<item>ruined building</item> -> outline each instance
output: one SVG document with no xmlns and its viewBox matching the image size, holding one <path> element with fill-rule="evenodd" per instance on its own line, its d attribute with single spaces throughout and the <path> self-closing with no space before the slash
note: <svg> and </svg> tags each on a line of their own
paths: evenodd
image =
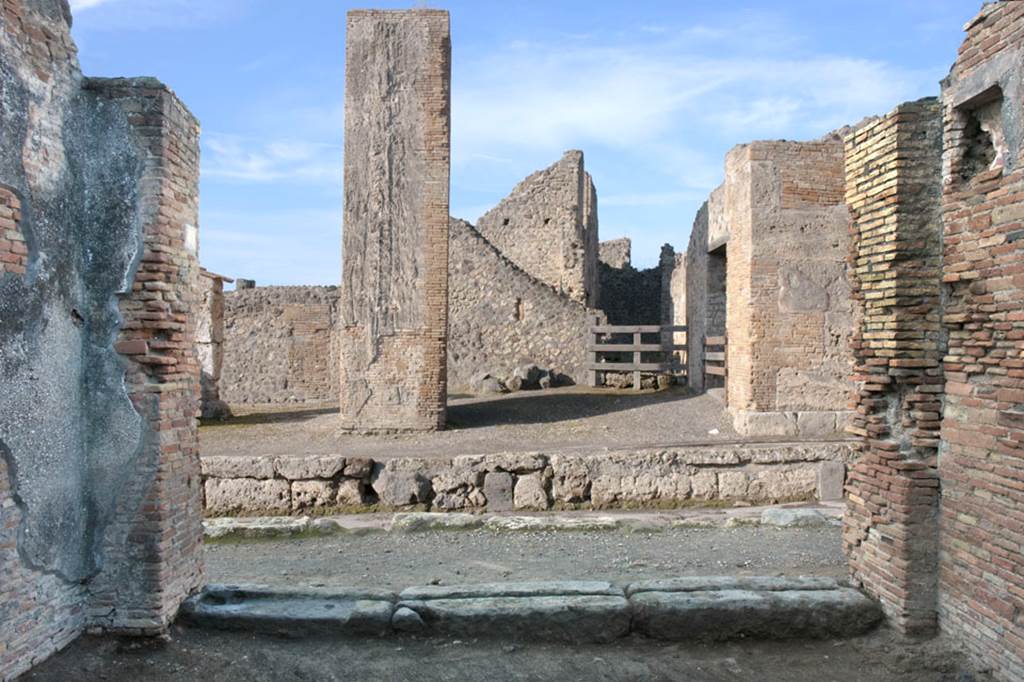
<svg viewBox="0 0 1024 682">
<path fill-rule="evenodd" d="M 201 498 L 196 420 L 200 385 L 194 330 L 198 283 L 198 124 L 169 88 L 152 79 L 84 79 L 70 35 L 71 16 L 65 0 L 6 0 L 0 10 L 0 81 L 3 140 L 0 152 L 0 221 L 5 225 L 0 244 L 0 523 L 0 676 L 16 675 L 68 644 L 87 629 L 138 634 L 161 633 L 176 615 L 180 602 L 203 584 Z"/>
</svg>

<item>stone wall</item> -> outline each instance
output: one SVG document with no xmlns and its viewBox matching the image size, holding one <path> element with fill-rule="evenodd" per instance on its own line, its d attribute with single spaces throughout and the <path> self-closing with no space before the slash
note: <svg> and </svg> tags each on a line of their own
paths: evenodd
<svg viewBox="0 0 1024 682">
<path fill-rule="evenodd" d="M 220 396 L 220 382 L 223 368 L 224 346 L 224 283 L 231 280 L 202 269 L 198 297 L 198 308 L 196 312 L 196 350 L 199 360 L 201 372 L 201 416 L 205 419 L 223 419 L 230 416 L 230 410 Z"/>
<path fill-rule="evenodd" d="M 631 264 L 631 240 L 628 238 L 618 238 L 620 239 L 608 240 L 599 242 L 599 251 L 598 255 L 599 263 L 603 264 L 615 269 L 622 269 Z"/>
<path fill-rule="evenodd" d="M 943 177 L 945 324 L 949 339 L 944 365 L 946 393 L 939 472 L 942 481 L 939 614 L 941 628 L 1004 681 L 1024 679 L 1024 466 L 1024 252 L 1024 137 L 1021 104 L 1024 99 L 1024 3 L 1000 2 L 987 5 L 968 27 L 968 35 L 942 91 L 945 123 Z"/>
<path fill-rule="evenodd" d="M 727 155 L 724 214 L 729 233 L 726 260 L 728 363 L 728 403 L 740 433 L 765 436 L 824 435 L 842 428 L 849 396 L 851 305 L 845 265 L 849 241 L 842 142 L 831 140 L 820 142 L 757 142 L 735 148 Z"/>
<path fill-rule="evenodd" d="M 342 427 L 353 431 L 439 429 L 445 424 L 449 214 L 451 44 L 448 12 L 437 10 L 379 11 L 350 11 L 347 19 L 343 272 L 340 306 L 339 377 Z"/>
<path fill-rule="evenodd" d="M 598 228 L 596 191 L 590 175 L 585 171 L 583 153 L 575 150 L 567 152 L 555 165 L 526 177 L 501 203 L 478 220 L 476 228 L 486 239 L 521 269 L 561 293 L 584 305 L 595 306 L 598 294 Z"/>
<path fill-rule="evenodd" d="M 292 404 L 312 404 L 335 403 L 338 399 L 338 359 L 337 336 L 339 289 L 335 287 L 260 287 L 229 292 L 225 297 L 225 335 L 224 366 L 220 383 L 221 397 L 231 405 Z"/>
<path fill-rule="evenodd" d="M 583 381 L 590 317 L 596 313 L 526 273 L 501 253 L 467 222 L 453 219 L 450 226 L 449 335 L 448 362 L 449 385 L 465 390 L 471 383 L 471 378 L 485 371 L 497 377 L 510 376 L 515 367 L 532 363 L 568 376 L 578 383 Z"/>
<path fill-rule="evenodd" d="M 638 506 L 675 507 L 721 500 L 762 504 L 839 498 L 843 472 L 853 453 L 847 443 L 835 442 L 746 446 L 699 446 L 614 452 L 589 455 L 574 453 L 511 453 L 428 458 L 406 457 L 381 460 L 335 456 L 303 457 L 254 457 L 222 456 L 202 458 L 208 516 L 316 514 L 334 510 L 401 509 L 415 505 L 435 511 L 478 511 L 630 508 Z"/>
<path fill-rule="evenodd" d="M 941 317 L 942 226 L 938 200 L 941 192 L 942 115 L 936 99 L 902 105 L 887 116 L 853 133 L 846 141 L 847 201 L 852 215 L 850 270 L 857 322 L 852 341 L 855 359 L 856 411 L 848 431 L 860 437 L 859 458 L 849 474 L 851 491 L 847 507 L 843 539 L 853 577 L 880 600 L 890 620 L 909 633 L 929 632 L 935 628 L 938 567 L 938 431 L 941 419 L 943 380 L 940 364 L 947 347 Z"/>
<path fill-rule="evenodd" d="M 164 631 L 181 601 L 201 583 L 201 496 L 196 431 L 199 385 L 192 312 L 199 271 L 197 259 L 198 125 L 171 92 L 154 80 L 85 80 L 79 71 L 67 3 L 60 0 L 5 0 L 0 11 L 0 84 L 5 96 L 1 111 L 0 176 L 5 214 L 18 228 L 5 227 L 3 253 L 19 256 L 19 262 L 5 257 L 0 275 L 0 486 L 0 676 L 8 680 L 68 644 L 86 627 L 133 633 Z"/>
<path fill-rule="evenodd" d="M 719 377 L 705 377 L 705 362 L 704 339 L 710 336 L 719 336 L 725 333 L 724 314 L 725 268 L 720 259 L 713 264 L 710 251 L 715 250 L 719 255 L 728 238 L 724 215 L 725 185 L 716 189 L 698 212 L 693 224 L 686 254 L 686 265 L 684 269 L 686 298 L 685 303 L 688 344 L 687 365 L 688 384 L 695 390 L 700 391 L 720 385 Z"/>
</svg>

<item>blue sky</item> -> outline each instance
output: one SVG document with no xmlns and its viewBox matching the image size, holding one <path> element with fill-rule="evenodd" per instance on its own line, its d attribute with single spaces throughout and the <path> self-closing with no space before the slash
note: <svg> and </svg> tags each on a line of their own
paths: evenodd
<svg viewBox="0 0 1024 682">
<path fill-rule="evenodd" d="M 632 237 L 634 264 L 654 265 L 662 242 L 685 249 L 694 213 L 721 179 L 724 154 L 734 145 L 756 139 L 812 139 L 908 100 L 935 94 L 957 53 L 963 24 L 979 10 L 981 0 L 558 0 L 466 0 L 447 2 L 373 2 L 381 8 L 442 7 L 451 11 L 453 43 L 453 121 L 452 214 L 472 221 L 500 200 L 523 177 L 556 161 L 566 149 L 582 148 L 598 189 L 601 238 Z M 201 259 L 208 268 L 230 276 L 254 278 L 262 284 L 326 284 L 340 281 L 340 257 L 345 11 L 368 4 L 326 0 L 71 0 L 83 71 L 94 76 L 153 75 L 170 85 L 201 120 L 203 131 L 201 202 Z"/>
</svg>

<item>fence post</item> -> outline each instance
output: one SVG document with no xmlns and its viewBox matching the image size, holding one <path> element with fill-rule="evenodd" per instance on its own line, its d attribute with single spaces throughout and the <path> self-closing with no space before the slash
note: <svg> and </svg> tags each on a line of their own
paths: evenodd
<svg viewBox="0 0 1024 682">
<path fill-rule="evenodd" d="M 638 368 L 634 370 L 633 379 L 634 390 L 638 391 L 641 390 L 641 371 L 638 369 L 642 359 L 642 355 L 638 347 L 642 344 L 642 332 L 634 332 L 633 339 L 634 344 L 637 348 L 633 354 L 633 362 Z"/>
<path fill-rule="evenodd" d="M 589 348 L 592 344 L 596 345 L 598 341 L 598 336 L 594 329 L 599 320 L 598 316 L 594 315 L 589 317 L 591 327 L 588 327 L 587 342 L 588 347 L 587 358 L 588 364 L 591 366 L 597 362 L 598 353 Z M 588 369 L 587 374 L 587 382 L 589 387 L 597 387 L 598 383 L 597 377 L 598 373 L 596 369 Z"/>
</svg>

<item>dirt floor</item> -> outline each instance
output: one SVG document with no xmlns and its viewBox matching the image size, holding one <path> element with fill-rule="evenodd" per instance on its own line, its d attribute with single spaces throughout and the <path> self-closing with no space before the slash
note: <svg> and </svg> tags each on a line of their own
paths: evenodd
<svg viewBox="0 0 1024 682">
<path fill-rule="evenodd" d="M 713 645 L 660 643 L 633 638 L 606 645 L 517 644 L 503 641 L 420 640 L 411 638 L 356 640 L 285 640 L 246 634 L 173 628 L 169 640 L 148 642 L 84 637 L 21 679 L 39 682 L 97 681 L 182 682 L 214 680 L 218 682 L 375 681 L 503 682 L 507 680 L 716 682 L 981 682 L 990 678 L 963 672 L 958 658 L 939 642 L 920 644 L 901 642 L 885 631 L 854 640 L 811 642 L 743 642 Z"/>
<path fill-rule="evenodd" d="M 411 533 L 389 532 L 297 539 L 212 543 L 207 544 L 207 574 L 209 582 L 287 585 L 371 586 L 397 589 L 424 584 L 463 584 L 506 581 L 586 579 L 619 583 L 684 575 L 807 575 L 846 576 L 839 527 L 784 528 L 760 527 L 667 529 L 657 532 L 633 532 L 617 530 L 575 531 L 562 530 L 546 531 L 441 530 Z"/>
<path fill-rule="evenodd" d="M 239 409 L 239 416 L 223 423 L 206 423 L 200 430 L 202 455 L 250 455 L 339 454 L 385 459 L 389 457 L 474 454 L 533 451 L 557 448 L 560 452 L 652 447 L 671 445 L 736 442 L 742 440 L 733 428 L 721 400 L 712 394 L 693 395 L 680 386 L 662 392 L 640 392 L 573 387 L 541 391 L 527 391 L 501 396 L 479 397 L 455 396 L 449 401 L 448 429 L 437 433 L 360 436 L 339 432 L 336 409 L 258 410 L 246 413 Z"/>
</svg>

